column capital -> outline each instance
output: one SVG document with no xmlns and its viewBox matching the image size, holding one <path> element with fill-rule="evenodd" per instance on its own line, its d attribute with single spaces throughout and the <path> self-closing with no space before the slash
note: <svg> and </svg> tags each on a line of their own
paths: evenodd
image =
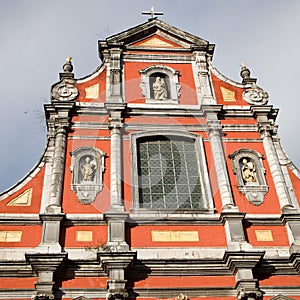
<svg viewBox="0 0 300 300">
<path fill-rule="evenodd" d="M 211 119 L 211 117 L 216 116 L 212 119 L 215 119 L 222 110 L 223 109 L 223 105 L 202 105 L 200 109 L 203 113 L 204 115 L 207 119 Z"/>
<path fill-rule="evenodd" d="M 115 289 L 110 289 L 108 293 L 106 295 L 106 299 L 109 300 L 122 300 L 127 298 L 128 296 L 128 294 L 126 290 L 125 289 L 113 290 Z"/>
<path fill-rule="evenodd" d="M 210 134 L 208 135 L 216 134 L 220 136 L 223 136 L 223 133 L 222 126 L 218 120 L 217 121 L 209 120 L 208 120 L 206 124 L 206 131 Z"/>
<path fill-rule="evenodd" d="M 225 251 L 224 258 L 223 258 L 225 263 L 230 270 L 235 274 L 237 273 L 239 269 L 249 269 L 253 270 L 256 266 L 262 259 L 265 254 L 265 251 Z"/>
<path fill-rule="evenodd" d="M 258 300 L 262 299 L 262 293 L 259 289 L 257 280 L 253 279 L 254 280 L 242 280 L 238 282 L 237 287 L 237 299 L 240 300 Z"/>
</svg>

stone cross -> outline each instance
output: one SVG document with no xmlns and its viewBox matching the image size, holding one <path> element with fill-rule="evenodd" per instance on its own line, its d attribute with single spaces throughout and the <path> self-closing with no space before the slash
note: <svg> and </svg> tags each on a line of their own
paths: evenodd
<svg viewBox="0 0 300 300">
<path fill-rule="evenodd" d="M 161 12 L 156 12 L 155 13 L 154 8 L 152 5 L 149 12 L 145 11 L 144 11 L 141 13 L 147 15 L 151 15 L 150 21 L 151 20 L 155 18 L 155 16 L 159 15 L 163 15 L 165 13 Z"/>
</svg>

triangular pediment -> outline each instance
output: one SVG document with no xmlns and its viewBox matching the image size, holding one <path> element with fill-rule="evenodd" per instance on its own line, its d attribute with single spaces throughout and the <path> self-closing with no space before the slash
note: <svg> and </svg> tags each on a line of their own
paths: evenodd
<svg viewBox="0 0 300 300">
<path fill-rule="evenodd" d="M 111 45 L 113 47 L 116 45 L 121 45 L 126 48 L 136 47 L 155 48 L 182 48 L 191 50 L 192 49 L 200 51 L 208 52 L 209 54 L 213 54 L 214 48 L 214 44 L 210 44 L 208 41 L 186 32 L 157 19 L 152 19 L 147 22 L 107 38 L 105 41 L 99 41 L 100 56 L 103 50 Z"/>
<path fill-rule="evenodd" d="M 181 48 L 181 46 L 173 42 L 167 40 L 157 35 L 155 35 L 133 44 L 130 46 L 136 47 L 155 48 Z"/>
</svg>

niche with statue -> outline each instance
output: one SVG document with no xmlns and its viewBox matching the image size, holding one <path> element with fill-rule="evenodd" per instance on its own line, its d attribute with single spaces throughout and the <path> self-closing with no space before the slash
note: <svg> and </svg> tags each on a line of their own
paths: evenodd
<svg viewBox="0 0 300 300">
<path fill-rule="evenodd" d="M 95 199 L 97 194 L 102 190 L 103 186 L 103 173 L 105 168 L 104 163 L 105 153 L 99 149 L 90 147 L 81 147 L 72 152 L 71 151 L 72 159 L 71 167 L 72 177 L 72 182 L 71 186 L 72 190 L 77 194 L 78 201 L 84 204 L 88 204 L 92 203 Z"/>
<path fill-rule="evenodd" d="M 254 205 L 261 205 L 264 201 L 264 196 L 268 191 L 268 187 L 265 180 L 265 170 L 263 166 L 262 159 L 262 155 L 255 151 L 251 149 L 242 148 L 236 151 L 228 157 L 232 158 L 233 171 L 237 178 L 239 191 L 243 193 L 246 197 L 248 201 Z"/>
</svg>

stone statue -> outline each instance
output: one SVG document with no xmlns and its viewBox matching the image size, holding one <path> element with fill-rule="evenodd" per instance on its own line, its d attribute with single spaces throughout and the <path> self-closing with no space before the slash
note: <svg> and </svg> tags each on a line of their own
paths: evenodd
<svg viewBox="0 0 300 300">
<path fill-rule="evenodd" d="M 250 161 L 246 161 L 248 160 L 244 158 L 242 162 L 243 162 L 243 166 L 241 172 L 242 170 L 242 177 L 243 179 L 245 184 L 250 183 L 257 182 L 256 176 L 256 172 L 254 164 Z"/>
<path fill-rule="evenodd" d="M 87 156 L 85 159 L 85 164 L 80 166 L 82 175 L 83 177 L 82 181 L 93 181 L 93 176 L 95 172 L 96 168 L 96 164 L 95 161 L 91 161 L 90 157 Z"/>
<path fill-rule="evenodd" d="M 153 85 L 154 99 L 159 100 L 163 100 L 167 99 L 167 91 L 164 79 L 160 77 L 156 77 L 156 79 Z"/>
</svg>

